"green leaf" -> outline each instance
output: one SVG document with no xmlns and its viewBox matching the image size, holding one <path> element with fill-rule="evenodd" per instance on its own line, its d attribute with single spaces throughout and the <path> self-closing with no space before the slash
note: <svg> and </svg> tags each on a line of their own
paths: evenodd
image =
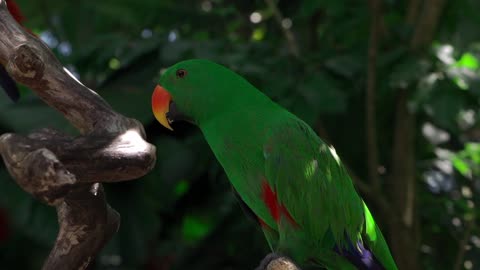
<svg viewBox="0 0 480 270">
<path fill-rule="evenodd" d="M 253 41 L 262 41 L 264 39 L 265 33 L 265 28 L 261 27 L 256 27 L 253 32 L 251 37 Z"/>
<path fill-rule="evenodd" d="M 202 239 L 212 230 L 213 226 L 212 221 L 204 217 L 196 216 L 192 215 L 188 215 L 183 218 L 182 231 L 183 237 L 186 241 L 190 243 L 194 243 Z"/>
<path fill-rule="evenodd" d="M 467 143 L 465 146 L 465 152 L 469 154 L 470 159 L 478 165 L 480 164 L 480 143 Z"/>
<path fill-rule="evenodd" d="M 464 53 L 461 57 L 455 64 L 456 67 L 463 67 L 468 69 L 475 70 L 479 68 L 478 60 L 473 54 L 469 53 Z"/>
<path fill-rule="evenodd" d="M 185 194 L 188 190 L 190 185 L 188 181 L 184 180 L 182 180 L 178 182 L 175 188 L 175 194 L 179 197 Z"/>
<path fill-rule="evenodd" d="M 471 172 L 470 167 L 467 163 L 457 156 L 455 156 L 452 160 L 453 165 L 462 175 L 466 176 Z"/>
</svg>

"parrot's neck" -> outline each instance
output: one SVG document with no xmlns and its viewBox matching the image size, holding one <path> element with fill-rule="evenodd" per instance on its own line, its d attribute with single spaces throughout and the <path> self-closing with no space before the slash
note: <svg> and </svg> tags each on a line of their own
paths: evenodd
<svg viewBox="0 0 480 270">
<path fill-rule="evenodd" d="M 279 114 L 288 113 L 288 112 L 270 100 L 264 100 L 261 104 L 249 104 L 242 106 L 237 106 L 216 115 L 215 116 L 198 123 L 199 127 L 206 136 L 207 140 L 210 138 L 232 138 L 236 137 L 240 138 L 248 135 L 250 139 L 254 136 L 261 136 L 263 131 L 277 122 Z M 256 140 L 260 139 L 259 137 L 255 137 Z"/>
</svg>

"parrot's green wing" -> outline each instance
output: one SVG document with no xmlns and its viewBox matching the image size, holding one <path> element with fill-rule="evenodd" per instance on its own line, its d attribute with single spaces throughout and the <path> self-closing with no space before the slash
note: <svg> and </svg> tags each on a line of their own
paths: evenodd
<svg viewBox="0 0 480 270">
<path fill-rule="evenodd" d="M 374 255 L 386 269 L 396 269 L 387 246 L 374 222 L 363 201 L 356 192 L 352 182 L 334 149 L 323 142 L 307 124 L 292 115 L 288 114 L 287 121 L 277 125 L 269 131 L 264 149 L 266 179 L 278 198 L 279 207 L 283 216 L 278 220 L 279 242 L 279 249 L 287 250 L 289 254 L 295 254 L 293 257 L 302 261 L 315 261 L 328 267 L 336 269 L 331 265 L 336 265 L 338 269 L 348 269 L 352 267 L 341 254 L 343 250 L 356 249 L 355 246 L 364 239 Z M 372 237 L 374 231 L 376 235 Z"/>
</svg>

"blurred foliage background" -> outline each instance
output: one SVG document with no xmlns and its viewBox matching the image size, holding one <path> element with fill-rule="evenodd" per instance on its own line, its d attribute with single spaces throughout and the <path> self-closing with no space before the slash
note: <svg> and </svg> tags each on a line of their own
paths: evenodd
<svg viewBox="0 0 480 270">
<path fill-rule="evenodd" d="M 187 124 L 175 123 L 173 133 L 161 127 L 153 118 L 150 107 L 150 95 L 162 70 L 178 61 L 190 58 L 206 58 L 223 64 L 241 74 L 260 89 L 314 127 L 322 137 L 334 145 L 354 177 L 360 191 L 380 224 L 401 269 L 480 269 L 480 233 L 478 209 L 480 189 L 480 109 L 480 16 L 480 2 L 476 0 L 380 0 L 376 1 L 344 0 L 263 1 L 257 0 L 185 0 L 181 1 L 161 0 L 36 1 L 16 0 L 26 17 L 25 25 L 42 38 L 67 68 L 85 84 L 96 91 L 118 111 L 143 122 L 148 134 L 148 140 L 158 147 L 158 163 L 150 174 L 136 181 L 106 185 L 108 201 L 122 216 L 121 230 L 96 259 L 91 269 L 253 269 L 269 251 L 260 229 L 242 213 L 225 176 L 198 129 Z M 3 167 L 0 171 L 0 269 L 39 269 L 55 238 L 57 229 L 55 210 L 37 202 L 17 187 Z M 12 104 L 4 94 L 0 94 L 0 131 L 24 133 L 43 127 L 52 127 L 75 134 L 75 130 L 57 113 L 48 107 L 29 90 L 23 88 L 19 104 Z"/>
</svg>

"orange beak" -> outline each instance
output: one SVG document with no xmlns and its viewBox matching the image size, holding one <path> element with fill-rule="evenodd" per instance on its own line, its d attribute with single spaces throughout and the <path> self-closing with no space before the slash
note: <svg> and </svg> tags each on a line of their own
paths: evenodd
<svg viewBox="0 0 480 270">
<path fill-rule="evenodd" d="M 157 85 L 154 90 L 152 96 L 152 108 L 155 118 L 165 127 L 173 131 L 172 127 L 171 127 L 166 115 L 169 111 L 170 102 L 171 100 L 171 96 L 162 86 L 158 85 Z"/>
</svg>

